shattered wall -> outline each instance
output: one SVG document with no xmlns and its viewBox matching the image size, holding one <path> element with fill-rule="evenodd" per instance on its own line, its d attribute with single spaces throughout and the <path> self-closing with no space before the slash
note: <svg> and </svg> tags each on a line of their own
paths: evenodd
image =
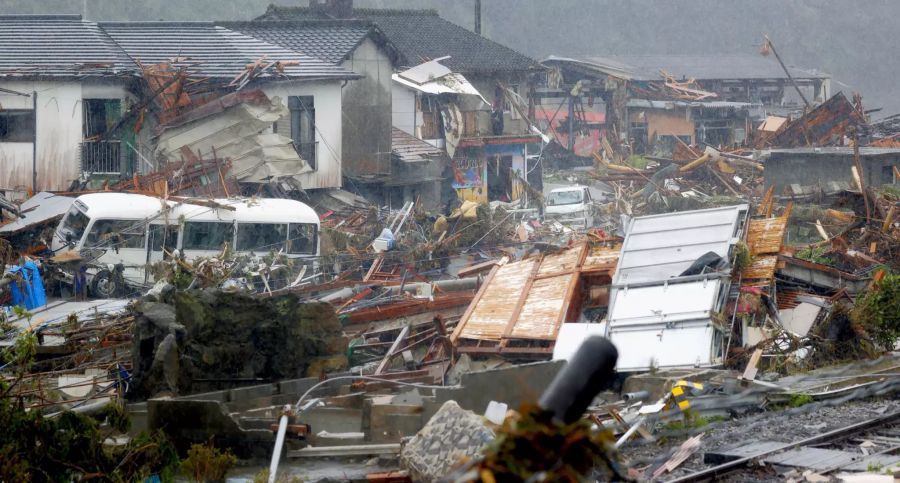
<svg viewBox="0 0 900 483">
<path fill-rule="evenodd" d="M 346 367 L 347 340 L 343 336 L 340 324 L 332 307 L 323 303 L 301 303 L 292 295 L 268 298 L 261 298 L 212 290 L 179 292 L 174 294 L 170 304 L 148 301 L 141 302 L 134 310 L 139 314 L 135 326 L 133 356 L 134 381 L 128 393 L 133 399 L 169 394 L 188 394 L 216 387 L 226 387 L 238 384 L 242 381 L 287 379 L 336 371 Z"/>
<path fill-rule="evenodd" d="M 391 172 L 390 156 L 391 150 L 392 106 L 392 64 L 387 54 L 368 38 L 355 49 L 351 58 L 343 62 L 342 66 L 355 73 L 360 74 L 363 78 L 350 81 L 342 90 L 342 104 L 344 116 L 348 128 L 347 135 L 343 137 L 342 159 L 345 176 L 387 174 Z"/>
</svg>

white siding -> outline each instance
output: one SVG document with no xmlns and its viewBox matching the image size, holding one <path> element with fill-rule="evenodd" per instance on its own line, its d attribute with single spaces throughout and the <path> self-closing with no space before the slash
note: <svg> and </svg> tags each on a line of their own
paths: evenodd
<svg viewBox="0 0 900 483">
<path fill-rule="evenodd" d="M 314 96 L 316 138 L 318 145 L 317 170 L 314 172 L 297 176 L 304 189 L 327 188 L 342 187 L 342 170 L 341 166 L 342 150 L 341 81 L 310 82 L 285 81 L 265 85 L 261 88 L 269 98 L 279 97 L 286 107 L 289 96 Z"/>
<path fill-rule="evenodd" d="M 397 83 L 392 83 L 392 120 L 393 126 L 411 135 L 416 136 L 416 129 L 421 123 L 420 115 L 416 110 L 416 103 L 415 92 Z"/>
<path fill-rule="evenodd" d="M 8 82 L 0 80 L 0 87 L 26 93 L 37 91 L 37 190 L 63 190 L 68 188 L 72 180 L 78 178 L 79 145 L 82 139 L 82 108 L 81 101 L 84 97 L 93 98 L 125 98 L 125 91 L 122 86 L 95 84 L 83 86 L 81 82 L 21 81 Z M 33 147 L 31 142 L 7 143 L 0 142 L 0 190 L 26 190 L 32 187 L 32 173 Z M 32 109 L 32 98 L 0 92 L 0 105 L 5 109 Z"/>
</svg>

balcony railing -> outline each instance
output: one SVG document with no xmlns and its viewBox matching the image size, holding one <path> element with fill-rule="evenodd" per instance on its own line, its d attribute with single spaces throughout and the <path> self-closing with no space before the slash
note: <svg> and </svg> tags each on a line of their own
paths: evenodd
<svg viewBox="0 0 900 483">
<path fill-rule="evenodd" d="M 100 141 L 85 141 L 81 142 L 80 157 L 81 172 L 89 174 L 119 174 L 123 172 L 123 161 L 121 141 L 115 140 L 102 140 Z"/>
</svg>

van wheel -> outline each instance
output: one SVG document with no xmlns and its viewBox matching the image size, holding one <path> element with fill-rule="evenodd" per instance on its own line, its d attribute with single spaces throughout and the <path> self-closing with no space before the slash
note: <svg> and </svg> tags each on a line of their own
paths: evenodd
<svg viewBox="0 0 900 483">
<path fill-rule="evenodd" d="M 121 282 L 108 270 L 102 270 L 94 276 L 90 284 L 91 292 L 96 298 L 115 298 L 125 288 L 121 286 Z"/>
</svg>

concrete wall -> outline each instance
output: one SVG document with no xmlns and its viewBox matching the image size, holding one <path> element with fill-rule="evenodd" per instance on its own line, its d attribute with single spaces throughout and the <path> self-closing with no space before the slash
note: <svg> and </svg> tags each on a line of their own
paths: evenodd
<svg viewBox="0 0 900 483">
<path fill-rule="evenodd" d="M 283 81 L 263 85 L 262 89 L 268 97 L 279 97 L 286 107 L 290 96 L 313 96 L 316 115 L 316 140 L 318 144 L 317 171 L 297 176 L 304 189 L 335 188 L 342 186 L 342 106 L 341 81 L 323 81 L 317 82 Z"/>
<path fill-rule="evenodd" d="M 371 39 L 367 39 L 357 47 L 350 59 L 346 60 L 341 66 L 365 77 L 350 81 L 342 90 L 342 104 L 344 125 L 342 153 L 344 176 L 350 176 L 366 174 L 390 174 L 391 162 L 392 88 L 392 63 L 387 54 Z"/>
<path fill-rule="evenodd" d="M 774 185 L 776 194 L 780 194 L 792 184 L 828 188 L 827 182 L 844 182 L 854 186 L 851 169 L 854 163 L 852 154 L 834 153 L 781 153 L 773 152 L 765 164 L 765 189 Z M 887 167 L 897 166 L 900 170 L 900 152 L 887 154 L 861 156 L 864 174 L 864 181 L 867 186 L 882 186 L 883 182 L 883 171 Z"/>
<path fill-rule="evenodd" d="M 82 98 L 114 98 L 123 99 L 127 96 L 124 85 L 68 81 L 64 82 L 36 81 L 0 81 L 0 87 L 25 93 L 37 92 L 37 111 L 36 115 L 37 131 L 37 190 L 63 190 L 68 188 L 72 180 L 79 178 L 79 145 L 82 140 Z M 0 143 L 0 190 L 17 190 L 30 189 L 32 184 L 33 143 L 29 142 Z M 33 109 L 33 98 L 0 92 L 0 105 L 4 109 Z"/>
<path fill-rule="evenodd" d="M 463 388 L 436 390 L 436 407 L 449 400 L 455 400 L 462 408 L 471 410 L 482 415 L 491 400 L 507 403 L 510 409 L 519 409 L 522 404 L 537 402 L 541 395 L 564 365 L 566 361 L 550 361 L 519 365 L 507 368 L 468 373 L 462 375 L 460 383 Z"/>
</svg>

